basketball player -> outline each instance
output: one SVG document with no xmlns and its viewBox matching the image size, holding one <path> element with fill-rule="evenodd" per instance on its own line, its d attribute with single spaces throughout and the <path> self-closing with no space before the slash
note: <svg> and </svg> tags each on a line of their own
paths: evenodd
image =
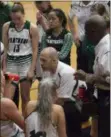
<svg viewBox="0 0 111 137">
<path fill-rule="evenodd" d="M 29 137 L 35 137 L 33 136 L 42 137 L 67 137 L 66 133 L 65 122 L 65 118 L 63 108 L 60 106 L 55 104 L 55 103 L 57 99 L 57 94 L 56 92 L 57 88 L 56 84 L 53 79 L 49 78 L 45 78 L 47 79 L 42 80 L 39 85 L 39 89 L 38 101 L 33 101 L 29 102 L 26 111 L 26 136 Z"/>
<path fill-rule="evenodd" d="M 6 87 L 8 83 L 10 89 L 11 84 L 11 81 L 5 81 L 5 79 L 2 70 L 1 72 L 1 83 L 0 98 L 1 96 L 0 105 L 0 110 L 3 110 L 1 111 L 0 112 L 0 136 L 3 137 L 24 137 L 24 135 L 23 130 L 25 129 L 24 125 L 25 126 L 24 120 L 22 116 L 13 102 L 14 101 L 9 100 L 11 99 L 5 98 L 4 99 L 3 94 L 5 87 L 5 85 Z"/>
<path fill-rule="evenodd" d="M 65 64 L 71 65 L 71 61 L 70 56 L 71 52 L 71 48 L 73 44 L 73 41 L 71 33 L 68 31 L 66 27 L 67 23 L 67 19 L 65 13 L 60 9 L 54 9 L 49 13 L 48 18 L 49 28 L 43 36 L 42 39 L 42 48 L 51 47 L 55 48 L 58 52 L 59 56 L 59 60 L 62 62 L 67 63 Z"/>
<path fill-rule="evenodd" d="M 57 52 L 54 48 L 50 47 L 43 49 L 40 55 L 40 58 L 41 66 L 43 70 L 43 79 L 50 76 L 56 80 L 56 84 L 57 84 L 59 88 L 57 90 L 58 97 L 57 104 L 62 105 L 64 109 L 66 121 L 66 125 L 67 135 L 69 137 L 80 137 L 81 135 L 81 119 L 80 115 L 79 108 L 76 107 L 76 103 L 75 96 L 77 95 L 79 86 L 83 85 L 86 86 L 84 82 L 82 81 L 77 81 L 73 79 L 73 75 L 75 72 L 75 70 L 73 68 L 66 64 L 59 61 L 58 57 L 58 53 Z"/>
<path fill-rule="evenodd" d="M 0 1 L 0 41 L 2 41 L 2 30 L 3 24 L 9 21 L 11 21 L 10 13 L 11 11 L 11 6 L 8 2 L 4 1 Z M 13 100 L 17 106 L 18 108 L 19 104 L 19 86 L 17 86 L 15 90 L 16 90 L 14 96 Z M 3 63 L 4 67 L 3 65 L 3 71 L 4 69 L 5 63 L 4 65 Z"/>
<path fill-rule="evenodd" d="M 9 23 L 4 24 L 3 29 L 3 41 L 5 48 L 5 53 L 7 65 L 6 71 L 9 72 L 18 74 L 20 77 L 21 99 L 22 97 L 22 111 L 24 115 L 25 106 L 30 99 L 30 89 L 32 81 L 34 75 L 35 65 L 36 67 L 37 52 L 38 38 L 39 40 L 38 34 L 37 27 L 28 21 L 24 19 L 24 15 L 25 15 L 24 9 L 21 3 L 15 3 L 12 8 L 11 14 L 12 22 L 7 22 Z M 10 93 L 5 93 L 5 96 L 11 98 L 13 98 L 14 90 L 17 83 L 14 83 L 12 92 Z"/>
<path fill-rule="evenodd" d="M 1 46 L 0 50 L 1 49 L 0 53 L 1 51 L 1 70 L 4 70 L 6 65 L 5 62 L 4 50 L 4 46 L 2 42 L 0 42 L 0 48 Z M 16 90 L 14 96 L 13 100 L 18 108 L 19 104 L 19 86 L 17 86 L 15 90 Z"/>
<path fill-rule="evenodd" d="M 38 80 L 41 80 L 42 72 L 42 70 L 40 64 L 40 60 L 39 58 L 42 47 L 41 48 L 42 44 L 41 46 L 42 38 L 43 35 L 49 27 L 48 20 L 48 15 L 49 13 L 53 8 L 50 1 L 36 1 L 34 2 L 36 7 L 38 10 L 36 16 L 37 21 L 36 23 L 38 28 L 39 34 L 40 38 L 39 36 L 39 40 L 38 55 L 36 67 L 36 75 Z"/>
<path fill-rule="evenodd" d="M 37 24 L 39 32 L 40 37 L 39 41 L 41 44 L 42 37 L 46 30 L 49 29 L 48 19 L 47 21 L 48 17 L 49 12 L 53 9 L 53 8 L 50 1 L 35 1 L 35 4 L 38 10 L 36 17 L 37 20 Z"/>
</svg>

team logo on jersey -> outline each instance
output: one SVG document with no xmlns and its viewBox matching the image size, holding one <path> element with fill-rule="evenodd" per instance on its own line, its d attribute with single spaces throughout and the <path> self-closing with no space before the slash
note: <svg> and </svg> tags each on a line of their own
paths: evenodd
<svg viewBox="0 0 111 137">
<path fill-rule="evenodd" d="M 53 44 L 63 44 L 63 40 L 61 39 L 55 40 L 49 39 L 45 40 L 48 42 L 46 43 Z"/>
<path fill-rule="evenodd" d="M 51 38 L 51 36 L 48 36 L 48 38 Z"/>
</svg>

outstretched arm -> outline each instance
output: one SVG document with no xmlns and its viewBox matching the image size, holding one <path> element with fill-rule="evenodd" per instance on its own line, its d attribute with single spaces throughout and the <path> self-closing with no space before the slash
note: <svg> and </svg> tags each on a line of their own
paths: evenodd
<svg viewBox="0 0 111 137">
<path fill-rule="evenodd" d="M 5 100 L 4 98 L 4 112 L 7 118 L 17 124 L 20 128 L 24 130 L 25 128 L 25 124 L 23 116 L 21 114 L 12 100 L 6 98 Z"/>
</svg>

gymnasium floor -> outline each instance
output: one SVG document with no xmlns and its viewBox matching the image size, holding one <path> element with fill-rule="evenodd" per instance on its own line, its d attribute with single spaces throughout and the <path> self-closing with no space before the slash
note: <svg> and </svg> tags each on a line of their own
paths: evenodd
<svg viewBox="0 0 111 137">
<path fill-rule="evenodd" d="M 31 21 L 31 22 L 35 24 L 36 22 L 36 14 L 37 10 L 34 4 L 34 2 L 22 2 L 22 4 L 23 4 L 25 9 L 26 19 Z M 52 2 L 53 7 L 56 8 L 60 8 L 64 10 L 66 14 L 67 15 L 70 8 L 70 6 L 71 2 L 67 1 L 69 2 Z M 36 100 L 37 98 L 37 87 L 38 83 L 36 80 L 32 86 L 31 91 L 31 100 Z M 74 45 L 73 44 L 71 55 L 71 63 L 74 68 L 76 68 L 76 49 Z"/>
</svg>

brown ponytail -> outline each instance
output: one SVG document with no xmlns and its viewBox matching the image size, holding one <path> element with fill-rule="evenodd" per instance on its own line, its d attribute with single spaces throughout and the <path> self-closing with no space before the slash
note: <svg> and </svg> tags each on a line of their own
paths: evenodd
<svg viewBox="0 0 111 137">
<path fill-rule="evenodd" d="M 22 12 L 20 13 L 25 14 L 25 11 L 23 5 L 19 2 L 14 2 L 14 4 L 13 4 L 11 12 Z"/>
</svg>

